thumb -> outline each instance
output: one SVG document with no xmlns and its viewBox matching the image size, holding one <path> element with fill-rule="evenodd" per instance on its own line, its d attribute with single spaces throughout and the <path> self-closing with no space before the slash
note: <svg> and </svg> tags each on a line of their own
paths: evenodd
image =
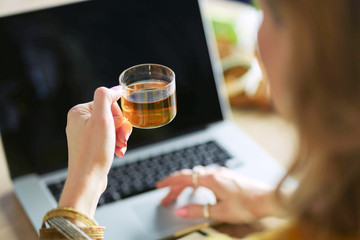
<svg viewBox="0 0 360 240">
<path fill-rule="evenodd" d="M 204 205 L 196 204 L 190 204 L 188 205 L 187 205 L 175 210 L 174 213 L 177 216 L 183 218 L 204 218 Z M 209 214 L 209 218 L 216 220 L 219 218 L 219 209 L 218 205 L 210 205 L 208 206 Z"/>
<path fill-rule="evenodd" d="M 96 115 L 101 115 L 103 116 L 110 113 L 111 115 L 111 108 L 112 104 L 118 100 L 121 97 L 122 93 L 121 86 L 117 86 L 110 89 L 109 89 L 105 87 L 100 87 L 95 90 L 94 97 L 94 106 L 93 113 Z"/>
</svg>

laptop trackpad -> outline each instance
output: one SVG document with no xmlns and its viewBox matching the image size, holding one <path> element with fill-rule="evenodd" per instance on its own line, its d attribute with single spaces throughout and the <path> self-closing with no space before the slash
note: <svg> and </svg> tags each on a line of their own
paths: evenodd
<svg viewBox="0 0 360 240">
<path fill-rule="evenodd" d="M 177 231 L 188 228 L 188 227 L 205 222 L 205 219 L 183 219 L 175 216 L 173 213 L 174 210 L 180 207 L 191 203 L 204 204 L 208 203 L 213 204 L 217 201 L 214 195 L 210 190 L 200 187 L 195 191 L 191 188 L 186 188 L 175 203 L 169 206 L 161 206 L 159 199 L 150 200 L 140 204 L 134 206 L 134 210 L 137 216 L 141 221 L 146 229 L 151 233 L 160 234 L 164 236 L 170 235 Z"/>
</svg>

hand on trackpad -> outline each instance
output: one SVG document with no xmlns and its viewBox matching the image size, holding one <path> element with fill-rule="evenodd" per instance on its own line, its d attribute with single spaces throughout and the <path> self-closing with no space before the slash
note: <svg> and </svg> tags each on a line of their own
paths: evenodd
<svg viewBox="0 0 360 240">
<path fill-rule="evenodd" d="M 215 204 L 216 202 L 216 198 L 212 191 L 206 188 L 200 186 L 195 190 L 191 187 L 186 188 L 178 197 L 177 200 L 174 205 L 174 210 L 183 206 L 190 204 L 203 204 L 201 205 L 208 204 Z"/>
<path fill-rule="evenodd" d="M 183 219 L 178 217 L 174 215 L 173 211 L 183 206 L 190 204 L 215 204 L 216 200 L 215 195 L 209 190 L 205 188 L 201 187 L 197 188 L 194 192 L 194 188 L 188 187 L 181 193 L 175 203 L 168 206 L 163 206 L 159 204 L 161 200 L 152 198 L 142 204 L 134 206 L 134 209 L 140 220 L 144 223 L 144 227 L 150 232 L 154 233 L 165 232 L 163 231 L 169 232 L 169 234 L 189 227 L 193 225 L 199 224 L 206 221 L 203 219 Z"/>
</svg>

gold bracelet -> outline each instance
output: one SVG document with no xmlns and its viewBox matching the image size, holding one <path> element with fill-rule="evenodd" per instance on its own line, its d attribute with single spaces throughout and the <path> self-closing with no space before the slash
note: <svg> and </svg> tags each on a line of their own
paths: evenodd
<svg viewBox="0 0 360 240">
<path fill-rule="evenodd" d="M 62 217 L 75 220 L 80 221 L 86 225 L 86 227 L 79 227 L 83 232 L 91 238 L 99 240 L 104 238 L 104 233 L 105 227 L 98 226 L 97 222 L 91 218 L 77 210 L 72 208 L 66 207 L 60 207 L 62 208 L 57 208 L 50 211 L 44 216 L 42 226 L 40 230 L 40 235 L 39 239 L 43 240 L 48 239 L 68 239 L 53 227 L 47 228 L 45 223 L 51 218 Z"/>
</svg>

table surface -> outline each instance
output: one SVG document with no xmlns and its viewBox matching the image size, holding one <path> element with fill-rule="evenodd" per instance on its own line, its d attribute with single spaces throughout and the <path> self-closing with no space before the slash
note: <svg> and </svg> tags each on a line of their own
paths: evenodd
<svg viewBox="0 0 360 240">
<path fill-rule="evenodd" d="M 293 126 L 276 114 L 272 112 L 265 112 L 253 110 L 239 110 L 233 109 L 233 121 L 256 141 L 278 161 L 282 164 L 286 166 L 294 153 L 296 142 L 296 134 Z M 37 235 L 14 193 L 11 181 L 9 175 L 0 139 L 0 234 L 0 239 L 14 240 L 19 239 L 37 239 Z M 32 9 L 52 6 L 66 2 L 82 1 L 80 0 L 0 0 L 0 17 L 18 12 Z M 222 226 L 221 230 L 237 236 L 245 234 L 247 232 L 256 230 L 256 227 L 242 226 Z"/>
</svg>

